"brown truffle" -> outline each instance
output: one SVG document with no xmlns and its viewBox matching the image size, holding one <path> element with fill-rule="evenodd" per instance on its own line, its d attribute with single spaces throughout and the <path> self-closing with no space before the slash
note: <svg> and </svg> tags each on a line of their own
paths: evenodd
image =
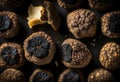
<svg viewBox="0 0 120 82">
<path fill-rule="evenodd" d="M 66 67 L 75 68 L 82 68 L 86 66 L 90 63 L 90 61 L 92 58 L 91 52 L 89 50 L 86 46 L 86 45 L 79 41 L 75 39 L 67 39 L 62 43 L 61 48 L 61 56 L 60 54 L 62 61 L 62 62 Z"/>
<path fill-rule="evenodd" d="M 102 31 L 104 35 L 110 38 L 120 38 L 120 11 L 113 11 L 115 12 L 110 12 L 103 15 L 101 19 L 102 27 Z"/>
<path fill-rule="evenodd" d="M 112 73 L 105 69 L 100 68 L 98 69 L 97 69 L 90 73 L 88 77 L 88 81 L 86 82 L 115 82 L 114 75 L 113 77 Z"/>
<path fill-rule="evenodd" d="M 28 24 L 30 28 L 31 28 L 36 25 L 40 24 L 44 24 L 47 23 L 51 25 L 54 30 L 58 30 L 59 26 L 60 28 L 61 21 L 60 17 L 57 11 L 56 10 L 56 9 L 52 3 L 48 1 L 44 1 L 43 5 L 44 4 L 44 6 L 42 5 L 36 6 L 34 6 L 31 4 L 28 9 L 28 13 L 29 15 L 28 20 Z"/>
<path fill-rule="evenodd" d="M 12 43 L 8 42 L 10 43 L 3 43 L 0 47 L 0 67 L 9 68 L 10 67 L 14 68 L 18 68 L 24 64 L 25 60 L 24 53 L 23 55 L 23 50 L 22 46 L 16 43 Z"/>
<path fill-rule="evenodd" d="M 86 37 L 91 37 L 95 35 L 96 31 L 97 23 L 97 19 L 95 13 L 89 10 L 85 9 L 79 9 L 77 10 L 76 10 L 68 14 L 67 19 L 67 23 L 69 31 L 78 39 L 80 39 Z"/>
<path fill-rule="evenodd" d="M 0 12 L 0 37 L 7 38 L 11 38 L 17 35 L 19 28 L 19 24 L 18 17 L 15 13 L 7 11 L 2 11 L 4 12 Z"/>
<path fill-rule="evenodd" d="M 89 4 L 90 7 L 94 9 L 100 10 L 104 10 L 110 8 L 112 5 L 112 0 L 88 0 Z"/>
<path fill-rule="evenodd" d="M 58 3 L 60 7 L 62 7 L 68 9 L 76 8 L 80 6 L 82 2 L 82 0 L 57 0 Z"/>
<path fill-rule="evenodd" d="M 44 65 L 50 63 L 54 56 L 54 54 L 56 50 L 55 45 L 53 40 L 49 35 L 44 32 L 40 31 L 41 32 L 37 32 L 32 34 L 28 37 L 26 38 L 24 42 L 24 46 L 25 56 L 27 60 L 34 63 L 35 64 L 40 65 Z"/>
<path fill-rule="evenodd" d="M 49 71 L 48 70 L 44 70 L 36 69 L 32 74 L 29 79 L 29 82 L 54 82 L 54 78 L 52 73 Z"/>
<path fill-rule="evenodd" d="M 25 1 L 23 0 L 0 0 L 0 6 L 5 7 L 11 8 L 15 8 L 19 7 L 23 5 Z"/>
<path fill-rule="evenodd" d="M 59 76 L 58 82 L 84 82 L 84 76 L 81 71 L 73 69 L 67 69 L 63 71 Z"/>
<path fill-rule="evenodd" d="M 106 43 L 102 48 L 100 52 L 100 54 L 99 58 L 100 62 L 104 68 L 105 67 L 107 69 L 111 70 L 115 70 L 120 68 L 120 45 L 116 43 L 112 42 L 108 42 L 110 43 Z"/>
<path fill-rule="evenodd" d="M 26 82 L 25 79 L 25 78 L 22 72 L 18 70 L 10 68 L 5 70 L 4 70 L 2 74 L 1 72 L 0 78 L 0 82 Z"/>
</svg>

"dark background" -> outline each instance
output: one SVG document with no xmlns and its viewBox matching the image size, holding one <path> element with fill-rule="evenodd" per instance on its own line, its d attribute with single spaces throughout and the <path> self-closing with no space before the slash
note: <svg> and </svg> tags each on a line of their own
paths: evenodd
<svg viewBox="0 0 120 82">
<path fill-rule="evenodd" d="M 20 25 L 20 30 L 17 36 L 13 38 L 9 39 L 3 39 L 1 36 L 0 40 L 0 44 L 4 43 L 5 42 L 16 42 L 22 45 L 24 41 L 24 39 L 32 33 L 34 32 L 43 31 L 52 36 L 56 44 L 56 48 L 57 48 L 54 58 L 50 64 L 42 66 L 37 66 L 30 62 L 26 61 L 25 65 L 20 68 L 19 70 L 21 70 L 24 74 L 26 78 L 27 82 L 28 80 L 28 79 L 34 70 L 34 69 L 38 68 L 42 69 L 46 69 L 52 71 L 55 77 L 55 82 L 57 82 L 59 75 L 66 67 L 61 63 L 59 55 L 60 51 L 60 46 L 63 41 L 67 38 L 74 38 L 72 34 L 68 31 L 66 23 L 66 18 L 67 14 L 76 9 L 71 10 L 67 10 L 63 8 L 60 8 L 56 0 L 49 0 L 47 1 L 51 1 L 55 6 L 61 17 L 62 21 L 62 23 L 58 31 L 54 31 L 51 26 L 47 24 L 41 25 L 37 25 L 33 28 L 35 29 L 29 29 L 28 25 L 27 24 L 27 16 L 28 18 L 27 10 L 30 3 L 32 3 L 32 0 L 26 0 L 25 4 L 21 8 L 13 9 L 15 10 L 9 9 L 0 9 L 0 11 L 5 10 L 9 10 L 14 12 L 18 14 L 21 26 Z M 80 69 L 83 73 L 85 77 L 86 82 L 87 80 L 88 74 L 94 70 L 95 69 L 103 67 L 100 64 L 98 59 L 100 50 L 103 45 L 107 42 L 111 42 L 113 41 L 118 43 L 119 45 L 120 43 L 120 39 L 110 39 L 103 35 L 102 36 L 101 28 L 100 19 L 103 14 L 111 11 L 120 10 L 120 0 L 114 0 L 113 5 L 111 8 L 103 11 L 98 11 L 90 8 L 88 4 L 87 0 L 83 0 L 83 4 L 78 8 L 82 8 L 89 9 L 96 13 L 98 18 L 98 22 L 97 31 L 95 36 L 91 38 L 88 38 L 80 39 L 81 42 L 85 43 L 90 50 L 93 56 L 93 58 L 88 66 L 84 68 Z M 120 82 L 120 70 L 115 70 L 117 71 L 111 71 L 115 77 L 117 81 L 118 82 Z M 2 70 L 4 69 L 0 69 L 0 72 L 4 71 Z M 57 61 L 58 65 L 56 63 Z"/>
</svg>

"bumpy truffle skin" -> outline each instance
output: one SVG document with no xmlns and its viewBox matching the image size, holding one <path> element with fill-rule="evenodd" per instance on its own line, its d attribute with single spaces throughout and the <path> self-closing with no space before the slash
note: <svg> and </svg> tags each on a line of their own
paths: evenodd
<svg viewBox="0 0 120 82">
<path fill-rule="evenodd" d="M 8 16 L 9 20 L 10 18 L 11 23 L 10 27 L 5 31 L 1 32 L 0 30 L 0 37 L 7 38 L 11 38 L 16 36 L 19 30 L 19 22 L 18 17 L 15 13 L 7 11 L 2 11 L 1 13 L 0 11 L 0 16 Z"/>
<path fill-rule="evenodd" d="M 40 82 L 54 82 L 54 77 L 52 73 L 53 72 L 51 72 L 47 70 L 36 69 L 32 74 L 29 79 L 29 82 L 37 82 L 35 81 Z M 39 73 L 41 73 L 39 77 L 39 74 L 36 78 L 36 75 Z M 33 80 L 36 79 L 38 80 Z M 44 75 L 41 75 L 42 74 Z"/>
<path fill-rule="evenodd" d="M 57 0 L 58 3 L 60 7 L 62 7 L 68 9 L 76 8 L 80 6 L 82 2 L 82 0 Z"/>
<path fill-rule="evenodd" d="M 95 35 L 96 31 L 97 23 L 97 19 L 95 13 L 89 10 L 85 9 L 79 9 L 77 10 L 76 10 L 68 14 L 67 19 L 67 23 L 69 31 L 78 39 L 80 39 L 86 37 L 91 37 Z"/>
<path fill-rule="evenodd" d="M 116 43 L 112 42 L 108 42 L 110 43 L 106 43 L 102 48 L 100 52 L 100 54 L 99 59 L 102 66 L 107 69 L 112 70 L 120 69 L 120 45 Z"/>
<path fill-rule="evenodd" d="M 3 43 L 0 47 L 0 67 L 7 68 L 18 68 L 22 66 L 25 62 L 25 59 L 22 46 L 16 43 L 12 43 L 8 42 L 7 43 Z M 10 50 L 9 48 L 6 52 L 5 49 L 6 48 L 8 48 L 9 47 L 13 49 L 14 49 L 14 51 L 10 51 Z M 3 51 L 4 49 L 4 53 Z M 15 59 L 16 58 L 18 59 Z"/>
<path fill-rule="evenodd" d="M 120 27 L 120 11 L 113 11 L 113 12 L 110 12 L 103 15 L 101 19 L 102 28 L 101 29 L 102 29 L 102 32 L 106 36 L 110 38 L 120 38 L 120 29 L 119 28 Z M 118 31 L 118 32 L 114 32 L 110 29 L 110 27 Z M 112 17 L 113 16 L 117 15 L 117 17 Z M 114 23 L 114 25 L 111 25 L 111 23 Z M 111 18 L 112 17 L 112 18 Z"/>
<path fill-rule="evenodd" d="M 16 0 L 0 0 L 0 6 L 5 7 L 12 8 L 16 8 L 22 6 L 24 4 L 24 0 L 18 0 L 20 1 Z"/>
<path fill-rule="evenodd" d="M 97 69 L 90 73 L 88 77 L 88 82 L 115 82 L 114 75 L 113 77 L 112 73 L 105 69 L 104 69 L 101 68 Z"/>
<path fill-rule="evenodd" d="M 50 63 L 54 56 L 54 54 L 56 50 L 55 45 L 53 40 L 49 35 L 44 32 L 40 31 L 41 32 L 37 32 L 32 34 L 28 37 L 26 38 L 24 42 L 24 46 L 22 47 L 24 47 L 25 55 L 26 59 L 31 62 L 32 62 L 37 65 L 44 65 Z M 46 56 L 42 58 L 35 57 L 33 53 L 33 55 L 29 53 L 27 49 L 29 44 L 28 45 L 29 40 L 30 40 L 35 37 L 38 36 L 39 36 L 43 38 L 48 41 L 49 45 L 48 52 L 47 56 Z"/>
<path fill-rule="evenodd" d="M 58 82 L 84 82 L 85 80 L 84 81 L 84 76 L 82 72 L 78 70 L 72 69 L 67 69 L 65 70 L 59 75 Z"/>
<path fill-rule="evenodd" d="M 110 8 L 112 5 L 112 0 L 88 0 L 89 4 L 90 7 L 94 9 L 100 10 L 104 10 Z"/>
<path fill-rule="evenodd" d="M 0 82 L 26 82 L 25 78 L 22 72 L 18 70 L 10 68 L 5 70 L 4 70 L 2 74 L 0 76 Z"/>
<path fill-rule="evenodd" d="M 91 52 L 89 50 L 86 46 L 86 45 L 79 41 L 78 40 L 69 38 L 70 39 L 67 39 L 62 43 L 61 48 L 62 52 L 61 50 L 61 56 L 60 54 L 62 62 L 66 67 L 73 68 L 82 68 L 86 66 L 90 63 L 90 61 L 92 58 Z M 66 47 L 65 46 L 66 44 L 70 46 Z M 65 48 L 67 49 L 64 49 Z"/>
</svg>

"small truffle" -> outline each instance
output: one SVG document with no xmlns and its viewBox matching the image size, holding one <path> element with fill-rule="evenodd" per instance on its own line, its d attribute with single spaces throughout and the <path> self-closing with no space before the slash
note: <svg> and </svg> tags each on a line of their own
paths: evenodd
<svg viewBox="0 0 120 82">
<path fill-rule="evenodd" d="M 104 10 L 110 8 L 112 5 L 112 0 L 88 0 L 89 6 L 94 9 L 100 10 Z"/>
<path fill-rule="evenodd" d="M 15 13 L 7 11 L 3 11 L 1 12 L 0 13 L 0 37 L 7 38 L 11 38 L 16 36 L 19 30 L 19 24 L 18 17 Z"/>
<path fill-rule="evenodd" d="M 29 79 L 29 82 L 54 82 L 54 78 L 52 73 L 49 71 L 48 70 L 44 70 L 36 69 L 32 74 Z"/>
<path fill-rule="evenodd" d="M 120 11 L 113 11 L 115 12 L 110 12 L 103 15 L 101 20 L 102 26 L 102 33 L 106 36 L 110 38 L 120 38 Z"/>
<path fill-rule="evenodd" d="M 62 7 L 68 9 L 76 8 L 80 6 L 82 2 L 82 0 L 57 0 L 58 3 L 60 7 Z"/>
<path fill-rule="evenodd" d="M 44 65 L 50 63 L 53 58 L 54 54 L 56 50 L 54 42 L 52 38 L 44 32 L 40 31 L 41 32 L 37 32 L 32 34 L 28 37 L 26 38 L 24 42 L 24 46 L 25 56 L 27 60 L 34 63 L 35 64 L 40 65 Z"/>
<path fill-rule="evenodd" d="M 33 6 L 32 4 L 29 6 L 28 11 L 29 17 L 27 18 L 28 20 L 28 24 L 30 28 L 33 28 L 35 25 L 48 23 L 49 24 L 51 25 L 54 30 L 58 30 L 59 26 L 60 28 L 61 21 L 60 17 L 57 11 L 56 10 L 56 9 L 52 3 L 48 1 L 44 1 L 43 5 L 44 4 L 44 6 L 42 5 L 37 6 Z"/>
<path fill-rule="evenodd" d="M 98 69 L 97 69 L 90 73 L 88 77 L 88 81 L 86 82 L 115 82 L 114 75 L 113 77 L 112 73 L 105 69 L 100 68 Z"/>
<path fill-rule="evenodd" d="M 18 70 L 10 68 L 5 70 L 4 70 L 2 74 L 1 72 L 0 78 L 0 82 L 26 82 L 25 78 L 22 72 Z"/>
<path fill-rule="evenodd" d="M 13 68 L 17 68 L 21 67 L 24 63 L 25 62 L 25 58 L 23 53 L 23 49 L 22 46 L 16 43 L 12 43 L 8 42 L 10 43 L 3 43 L 0 47 L 0 67 L 7 68 L 12 67 Z"/>
<path fill-rule="evenodd" d="M 120 45 L 116 43 L 112 42 L 109 42 L 105 44 L 102 48 L 100 52 L 99 60 L 100 60 L 101 65 L 105 68 L 111 70 L 115 70 L 120 69 Z"/>
<path fill-rule="evenodd" d="M 58 82 L 84 82 L 84 76 L 81 71 L 73 69 L 67 69 L 65 70 L 59 75 Z"/>
<path fill-rule="evenodd" d="M 61 53 L 60 57 L 61 55 L 61 60 L 63 64 L 67 67 L 72 68 L 82 68 L 86 66 L 90 63 L 90 61 L 92 58 L 91 52 L 89 50 L 86 46 L 86 45 L 79 41 L 75 39 L 69 39 L 71 38 L 67 39 L 62 43 L 61 48 Z"/>
<path fill-rule="evenodd" d="M 96 31 L 97 23 L 97 19 L 95 13 L 89 10 L 85 9 L 78 9 L 68 14 L 67 19 L 67 23 L 69 31 L 75 36 L 73 37 L 77 37 L 75 38 L 80 39 L 86 37 L 91 37 L 95 35 Z"/>
</svg>

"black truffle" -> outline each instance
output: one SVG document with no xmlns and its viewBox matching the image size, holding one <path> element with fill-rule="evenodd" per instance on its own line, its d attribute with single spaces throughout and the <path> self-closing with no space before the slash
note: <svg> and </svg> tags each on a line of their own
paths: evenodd
<svg viewBox="0 0 120 82">
<path fill-rule="evenodd" d="M 40 65 L 44 65 L 50 63 L 52 59 L 54 56 L 55 51 L 56 51 L 55 45 L 53 40 L 49 35 L 44 32 L 40 31 L 41 32 L 37 32 L 32 34 L 28 37 L 25 39 L 24 44 L 25 56 L 27 60 L 34 63 L 35 64 Z"/>
</svg>

